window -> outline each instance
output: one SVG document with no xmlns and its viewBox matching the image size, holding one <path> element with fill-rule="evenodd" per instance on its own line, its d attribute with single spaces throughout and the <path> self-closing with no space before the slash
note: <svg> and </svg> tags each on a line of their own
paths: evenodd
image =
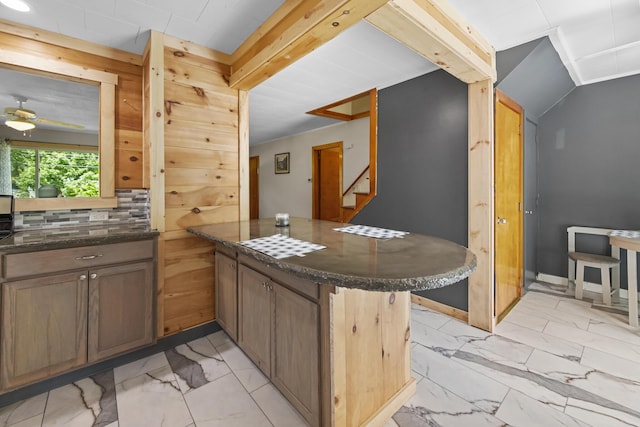
<svg viewBox="0 0 640 427">
<path fill-rule="evenodd" d="M 99 156 L 97 147 L 56 144 L 45 144 L 13 142 L 11 150 L 11 171 L 13 195 L 17 198 L 54 197 L 56 194 L 63 197 L 99 197 Z M 38 189 L 45 185 L 50 186 L 48 194 L 38 194 Z"/>
</svg>

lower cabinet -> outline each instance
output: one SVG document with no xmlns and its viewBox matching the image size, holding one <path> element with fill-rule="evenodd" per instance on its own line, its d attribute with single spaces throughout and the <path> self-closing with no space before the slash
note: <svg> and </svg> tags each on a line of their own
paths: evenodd
<svg viewBox="0 0 640 427">
<path fill-rule="evenodd" d="M 2 323 L 1 332 L 2 388 L 11 388 L 57 374 L 87 363 L 87 298 L 88 282 L 86 274 L 70 273 L 4 283 L 2 293 Z"/>
<path fill-rule="evenodd" d="M 244 265 L 238 267 L 238 306 L 239 324 L 238 343 L 245 352 L 272 381 L 285 396 L 299 411 L 311 425 L 316 426 L 320 424 L 320 392 L 319 377 L 320 367 L 319 308 L 317 303 L 272 280 L 264 274 Z"/>
<path fill-rule="evenodd" d="M 238 304 L 240 321 L 239 326 L 238 342 L 240 346 L 261 370 L 270 378 L 271 372 L 271 329 L 273 305 L 271 299 L 271 291 L 273 284 L 269 278 L 254 270 L 241 264 L 238 272 L 239 300 Z"/>
<path fill-rule="evenodd" d="M 28 253 L 2 255 L 4 274 L 2 286 L 2 323 L 0 327 L 0 391 L 9 390 L 53 376 L 83 365 L 99 361 L 154 342 L 154 241 L 143 241 L 82 248 L 65 249 Z M 70 272 L 54 272 L 65 267 L 80 265 L 84 262 L 90 263 L 85 269 L 77 268 Z M 28 271 L 28 262 L 42 267 Z M 133 262 L 122 262 L 121 259 L 132 259 Z M 29 274 L 36 277 L 20 277 Z"/>
<path fill-rule="evenodd" d="M 273 345 L 271 380 L 312 425 L 318 425 L 320 413 L 319 356 L 320 352 L 319 335 L 319 308 L 317 304 L 281 286 L 274 284 L 272 298 L 274 309 L 272 344 Z"/>
<path fill-rule="evenodd" d="M 88 357 L 88 362 L 95 362 L 142 346 L 153 342 L 153 262 L 143 262 L 132 264 L 103 268 L 89 271 Z"/>
<path fill-rule="evenodd" d="M 218 249 L 215 254 L 215 281 L 216 321 L 227 333 L 232 339 L 237 341 L 238 337 L 237 324 L 237 280 L 236 276 L 237 272 L 237 263 L 235 259 L 225 255 Z"/>
</svg>

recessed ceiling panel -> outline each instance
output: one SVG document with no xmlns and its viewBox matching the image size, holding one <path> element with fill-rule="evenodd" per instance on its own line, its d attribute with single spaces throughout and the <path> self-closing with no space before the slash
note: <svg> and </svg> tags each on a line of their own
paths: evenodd
<svg viewBox="0 0 640 427">
<path fill-rule="evenodd" d="M 581 78 L 584 83 L 589 83 L 603 80 L 604 76 L 617 74 L 618 70 L 615 52 L 609 52 L 604 54 L 585 58 L 577 62 Z"/>
<path fill-rule="evenodd" d="M 575 21 L 588 20 L 595 15 L 608 14 L 610 11 L 610 0 L 564 0 L 560 1 L 556 0 L 537 0 L 538 3 L 550 25 L 555 26 L 570 23 Z"/>
<path fill-rule="evenodd" d="M 611 49 L 615 44 L 615 39 L 613 29 L 613 21 L 610 13 L 592 16 L 589 20 L 575 22 L 563 26 L 565 45 L 571 54 L 572 59 L 577 60 L 585 56 L 590 55 L 605 50 Z"/>
<path fill-rule="evenodd" d="M 618 69 L 618 73 L 621 75 L 631 75 L 640 73 L 640 42 L 630 45 L 626 48 L 618 50 L 616 53 L 616 62 Z"/>
</svg>

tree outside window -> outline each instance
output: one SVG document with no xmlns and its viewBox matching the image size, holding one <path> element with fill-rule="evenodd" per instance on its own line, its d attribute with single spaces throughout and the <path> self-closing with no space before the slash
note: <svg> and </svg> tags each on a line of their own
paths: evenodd
<svg viewBox="0 0 640 427">
<path fill-rule="evenodd" d="M 56 186 L 62 197 L 99 197 L 99 157 L 97 151 L 78 151 L 74 150 L 26 147 L 11 147 L 11 162 L 12 188 L 14 196 L 20 198 L 31 198 L 37 196 L 37 190 L 40 186 L 48 184 Z"/>
</svg>

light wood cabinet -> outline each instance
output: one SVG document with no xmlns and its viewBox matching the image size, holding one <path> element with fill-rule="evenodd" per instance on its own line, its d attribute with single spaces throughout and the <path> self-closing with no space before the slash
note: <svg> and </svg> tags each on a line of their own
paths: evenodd
<svg viewBox="0 0 640 427">
<path fill-rule="evenodd" d="M 254 362 L 267 376 L 271 376 L 271 318 L 272 306 L 270 289 L 273 285 L 269 278 L 251 268 L 241 265 L 238 272 L 239 296 L 239 303 L 238 308 L 240 321 L 239 326 L 238 342 L 241 347 Z"/>
<path fill-rule="evenodd" d="M 320 352 L 319 309 L 317 302 L 303 296 L 276 282 L 269 277 L 245 265 L 239 265 L 238 273 L 239 299 L 238 303 L 239 317 L 239 345 L 308 421 L 313 427 L 320 424 L 320 392 L 319 375 L 320 369 L 319 356 Z"/>
<path fill-rule="evenodd" d="M 4 391 L 41 380 L 86 364 L 95 362 L 154 342 L 154 264 L 155 252 L 153 240 L 44 251 L 2 254 L 2 323 L 0 327 L 0 389 Z"/>
<path fill-rule="evenodd" d="M 86 345 L 87 341 L 87 296 L 88 282 L 86 274 L 77 272 L 32 279 L 22 280 L 3 284 L 2 293 L 2 323 L 1 332 L 2 388 L 11 388 L 63 372 L 85 363 L 87 359 Z"/>
<path fill-rule="evenodd" d="M 319 308 L 317 304 L 275 283 L 272 291 L 273 310 L 272 365 L 271 377 L 272 381 L 312 425 L 317 425 L 319 421 L 320 388 L 319 383 L 319 356 L 320 352 L 319 337 Z"/>
<path fill-rule="evenodd" d="M 237 303 L 238 294 L 237 279 L 237 261 L 217 250 L 215 254 L 215 282 L 216 318 L 217 322 L 227 333 L 233 340 L 237 341 L 238 337 L 237 322 L 238 324 Z"/>
<path fill-rule="evenodd" d="M 147 262 L 138 263 L 89 270 L 88 356 L 88 361 L 93 362 L 149 344 L 153 343 L 153 262 Z"/>
</svg>

